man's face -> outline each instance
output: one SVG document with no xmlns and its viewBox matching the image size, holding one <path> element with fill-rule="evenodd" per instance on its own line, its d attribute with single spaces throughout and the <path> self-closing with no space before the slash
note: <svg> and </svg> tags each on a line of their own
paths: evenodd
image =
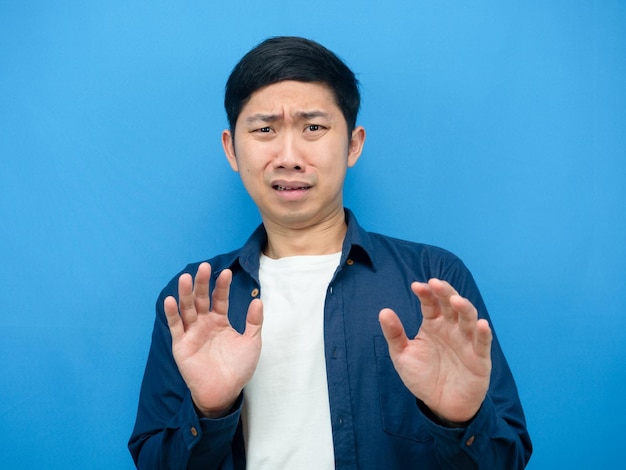
<svg viewBox="0 0 626 470">
<path fill-rule="evenodd" d="M 260 89 L 253 93 L 237 119 L 234 140 L 228 130 L 223 132 L 222 141 L 226 155 L 232 168 L 240 173 L 243 184 L 259 209 L 264 223 L 291 229 L 301 229 L 322 223 L 343 211 L 342 190 L 347 168 L 353 166 L 360 156 L 366 133 L 362 127 L 355 128 L 349 137 L 346 121 L 329 88 L 322 84 L 291 81 L 282 81 Z"/>
</svg>

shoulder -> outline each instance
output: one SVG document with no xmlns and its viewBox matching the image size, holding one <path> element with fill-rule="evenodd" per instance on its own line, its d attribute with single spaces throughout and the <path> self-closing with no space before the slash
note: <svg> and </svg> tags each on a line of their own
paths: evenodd
<svg viewBox="0 0 626 470">
<path fill-rule="evenodd" d="M 222 271 L 225 269 L 236 269 L 238 266 L 238 260 L 242 249 L 241 248 L 227 253 L 220 254 L 211 258 L 201 260 L 189 263 L 181 270 L 174 275 L 163 289 L 160 297 L 164 298 L 170 295 L 177 297 L 178 285 L 178 280 L 182 274 L 190 274 L 192 277 L 196 275 L 199 265 L 205 262 L 209 263 L 211 266 L 211 274 L 214 279 Z"/>
<path fill-rule="evenodd" d="M 386 275 L 393 272 L 397 272 L 406 277 L 410 277 L 416 280 L 425 281 L 432 278 L 436 278 L 448 281 L 458 290 L 467 287 L 473 291 L 474 282 L 470 271 L 461 259 L 455 254 L 450 251 L 439 246 L 401 239 L 377 233 L 368 233 L 371 250 L 370 254 L 372 262 L 379 274 Z"/>
<path fill-rule="evenodd" d="M 441 247 L 429 244 L 401 239 L 377 233 L 369 232 L 370 239 L 376 256 L 380 254 L 384 255 L 390 255 L 415 261 L 416 260 L 430 264 L 443 264 L 447 265 L 462 264 L 460 258 L 448 250 Z"/>
<path fill-rule="evenodd" d="M 371 232 L 360 226 L 355 216 L 350 210 L 346 208 L 346 220 L 348 224 L 348 232 L 346 236 L 346 242 L 353 249 L 356 245 L 367 254 L 374 265 L 379 264 L 388 259 L 401 261 L 405 260 L 413 262 L 454 264 L 460 262 L 459 258 L 448 250 L 433 245 L 406 240 L 375 232 Z"/>
<path fill-rule="evenodd" d="M 470 299 L 474 305 L 482 305 L 477 286 L 471 272 L 462 260 L 456 255 L 446 249 L 437 246 L 400 239 L 376 233 L 370 233 L 373 259 L 378 274 L 391 277 L 395 272 L 404 277 L 424 282 L 432 278 L 444 280 L 450 283 L 461 295 Z"/>
</svg>

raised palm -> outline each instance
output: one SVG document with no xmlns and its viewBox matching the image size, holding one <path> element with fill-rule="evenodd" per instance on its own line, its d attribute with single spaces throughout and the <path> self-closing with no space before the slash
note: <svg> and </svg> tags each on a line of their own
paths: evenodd
<svg viewBox="0 0 626 470">
<path fill-rule="evenodd" d="M 191 393 L 195 405 L 199 412 L 208 417 L 217 417 L 226 414 L 254 373 L 261 352 L 261 328 L 263 319 L 262 304 L 258 299 L 253 300 L 248 309 L 245 332 L 241 334 L 233 329 L 228 318 L 228 299 L 232 275 L 229 270 L 224 270 L 218 278 L 211 299 L 209 295 L 209 282 L 211 275 L 211 266 L 207 263 L 202 263 L 199 267 L 194 281 L 188 273 L 179 278 L 179 303 L 171 296 L 165 299 L 164 308 L 172 338 L 172 352 L 180 372 Z"/>
<path fill-rule="evenodd" d="M 426 283 L 414 282 L 411 287 L 416 296 L 420 299 L 423 317 L 423 322 L 415 338 L 409 340 L 397 315 L 390 309 L 382 309 L 379 316 L 382 329 L 389 346 L 390 355 L 396 369 L 407 388 L 436 415 L 445 421 L 459 423 L 468 421 L 475 415 L 484 400 L 489 386 L 491 369 L 491 349 L 492 333 L 487 321 L 478 318 L 476 309 L 468 300 L 462 297 L 445 281 L 433 279 Z"/>
</svg>

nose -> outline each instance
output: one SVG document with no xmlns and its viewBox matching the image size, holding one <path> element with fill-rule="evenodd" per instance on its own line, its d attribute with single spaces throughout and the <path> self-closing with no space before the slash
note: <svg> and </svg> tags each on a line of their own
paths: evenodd
<svg viewBox="0 0 626 470">
<path fill-rule="evenodd" d="M 298 145 L 297 138 L 290 133 L 286 133 L 277 142 L 278 146 L 274 162 L 274 167 L 277 169 L 295 170 L 300 171 L 304 169 L 304 162 L 301 151 Z"/>
</svg>

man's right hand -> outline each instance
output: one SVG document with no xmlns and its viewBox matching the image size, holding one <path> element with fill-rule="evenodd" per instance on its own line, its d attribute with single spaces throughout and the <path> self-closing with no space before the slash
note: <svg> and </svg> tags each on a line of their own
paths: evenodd
<svg viewBox="0 0 626 470">
<path fill-rule="evenodd" d="M 263 319 L 263 307 L 260 299 L 254 299 L 249 305 L 245 330 L 242 335 L 232 328 L 228 318 L 228 301 L 232 274 L 231 270 L 223 270 L 217 279 L 212 298 L 209 298 L 209 282 L 211 275 L 211 266 L 207 263 L 201 263 L 193 282 L 190 274 L 183 274 L 179 279 L 179 305 L 171 295 L 164 300 L 164 308 L 172 339 L 172 351 L 179 370 L 190 391 L 195 406 L 202 416 L 212 418 L 222 417 L 228 413 L 244 387 L 251 378 L 257 366 L 261 349 L 261 330 Z"/>
</svg>

